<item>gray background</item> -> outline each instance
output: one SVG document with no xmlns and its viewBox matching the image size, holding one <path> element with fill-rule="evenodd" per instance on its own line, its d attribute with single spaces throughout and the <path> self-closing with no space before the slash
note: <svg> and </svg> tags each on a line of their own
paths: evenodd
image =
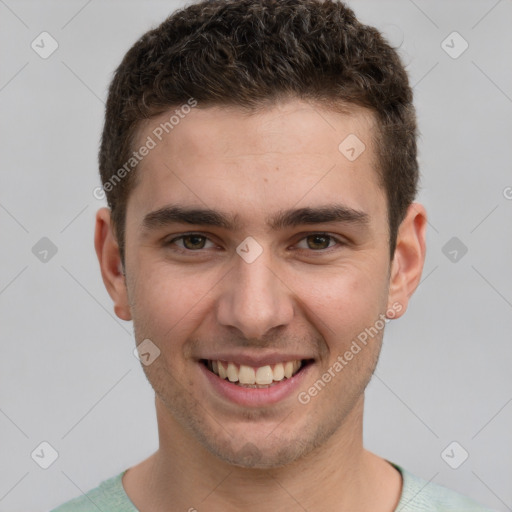
<svg viewBox="0 0 512 512">
<path fill-rule="evenodd" d="M 96 158 L 108 82 L 124 53 L 138 37 L 184 3 L 167 1 L 30 1 L 0 0 L 0 52 L 1 166 L 0 215 L 2 247 L 0 254 L 0 307 L 2 338 L 0 365 L 0 511 L 45 511 L 145 458 L 158 447 L 153 394 L 134 355 L 131 324 L 117 319 L 102 283 L 93 247 L 94 213 L 103 203 L 92 195 L 99 183 Z M 406 315 L 387 327 L 382 356 L 375 376 L 368 388 L 364 437 L 368 448 L 422 477 L 458 490 L 499 511 L 512 510 L 512 342 L 512 258 L 511 214 L 512 210 L 512 51 L 512 1 L 363 1 L 349 2 L 361 19 L 380 28 L 399 49 L 411 76 L 421 129 L 420 154 L 422 189 L 419 198 L 429 210 L 428 251 L 423 279 Z M 43 440 L 51 444 L 60 456 L 48 469 L 42 469 L 30 456 Z M 49 32 L 60 47 L 44 60 L 30 46 L 42 31 Z M 460 461 L 464 448 L 470 456 L 458 469 L 452 469 L 440 455 L 453 440 L 461 446 L 448 451 L 450 463 Z M 43 236 L 51 240 L 58 252 L 45 254 L 43 241 L 32 250 Z M 449 34 L 456 30 L 470 46 L 457 59 L 447 54 L 462 50 L 463 40 Z"/>
</svg>

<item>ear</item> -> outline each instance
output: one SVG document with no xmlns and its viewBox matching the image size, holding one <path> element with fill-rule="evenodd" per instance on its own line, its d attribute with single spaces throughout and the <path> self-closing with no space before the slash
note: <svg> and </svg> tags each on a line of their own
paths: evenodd
<svg viewBox="0 0 512 512">
<path fill-rule="evenodd" d="M 131 316 L 128 299 L 125 277 L 123 271 L 119 248 L 113 232 L 110 211 L 108 208 L 101 208 L 96 215 L 95 236 L 94 240 L 96 253 L 99 261 L 103 281 L 108 292 L 114 303 L 114 310 L 117 316 L 122 319 L 127 321 L 131 320 Z"/>
<path fill-rule="evenodd" d="M 420 203 L 414 203 L 409 206 L 407 213 L 398 230 L 396 247 L 391 265 L 388 299 L 388 311 L 392 309 L 395 313 L 394 318 L 398 318 L 405 313 L 410 298 L 416 289 L 420 281 L 426 254 L 426 245 L 425 238 L 426 234 L 427 216 L 425 208 Z M 401 308 L 397 307 L 400 303 Z"/>
</svg>

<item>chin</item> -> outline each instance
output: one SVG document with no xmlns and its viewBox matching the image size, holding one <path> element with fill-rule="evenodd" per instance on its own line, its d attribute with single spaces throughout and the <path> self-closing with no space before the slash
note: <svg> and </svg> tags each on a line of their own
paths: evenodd
<svg viewBox="0 0 512 512">
<path fill-rule="evenodd" d="M 218 433 L 221 437 L 214 438 L 211 431 L 199 433 L 198 438 L 205 448 L 220 460 L 237 467 L 251 469 L 269 469 L 278 468 L 289 465 L 313 452 L 316 448 L 324 444 L 333 433 L 335 428 L 328 428 L 318 426 L 314 429 L 303 424 L 301 428 L 285 426 L 281 431 L 278 424 L 273 430 L 260 429 L 249 431 L 245 430 L 227 437 L 226 432 Z"/>
<path fill-rule="evenodd" d="M 237 467 L 251 469 L 269 469 L 283 467 L 302 457 L 303 453 L 296 448 L 292 448 L 294 443 L 286 447 L 282 447 L 276 451 L 275 447 L 260 447 L 250 442 L 246 442 L 239 450 L 229 450 L 215 451 L 214 455 L 229 464 Z"/>
</svg>

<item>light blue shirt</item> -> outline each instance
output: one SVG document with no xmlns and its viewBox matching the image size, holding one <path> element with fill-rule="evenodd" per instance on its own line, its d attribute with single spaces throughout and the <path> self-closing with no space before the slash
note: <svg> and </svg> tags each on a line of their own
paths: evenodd
<svg viewBox="0 0 512 512">
<path fill-rule="evenodd" d="M 395 464 L 391 463 L 401 474 L 403 482 L 401 497 L 394 512 L 494 512 L 490 509 L 482 506 L 471 499 L 444 487 L 427 481 L 412 474 Z M 126 470 L 103 482 L 96 488 L 79 497 L 71 500 L 50 512 L 96 512 L 100 510 L 106 512 L 138 512 L 124 490 L 122 483 L 122 478 Z"/>
</svg>

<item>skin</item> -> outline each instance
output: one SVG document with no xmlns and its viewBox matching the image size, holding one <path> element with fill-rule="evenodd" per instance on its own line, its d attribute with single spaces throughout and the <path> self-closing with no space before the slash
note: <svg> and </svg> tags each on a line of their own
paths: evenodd
<svg viewBox="0 0 512 512">
<path fill-rule="evenodd" d="M 426 212 L 423 206 L 414 202 L 400 226 L 394 258 L 390 262 L 386 198 L 378 182 L 372 143 L 373 115 L 357 107 L 347 116 L 293 99 L 248 116 L 236 108 L 195 108 L 139 163 L 137 183 L 127 202 L 125 276 L 107 208 L 97 212 L 95 244 L 103 278 L 118 317 L 133 321 L 137 344 L 148 337 L 161 350 L 160 356 L 143 369 L 155 392 L 160 449 L 124 474 L 123 487 L 140 511 L 206 510 L 211 511 L 363 511 L 392 512 L 398 503 L 402 484 L 400 474 L 388 462 L 364 449 L 362 439 L 364 392 L 378 361 L 383 329 L 307 404 L 300 403 L 296 393 L 268 407 L 240 406 L 215 393 L 199 368 L 198 359 L 214 352 L 302 354 L 315 360 L 300 391 L 308 390 L 350 347 L 352 341 L 382 315 L 401 317 L 419 282 L 425 257 Z M 169 224 L 148 231 L 142 227 L 145 215 L 176 202 L 186 206 L 214 208 L 237 217 L 240 225 L 235 230 L 201 225 Z M 282 209 L 312 207 L 337 203 L 367 214 L 368 223 L 333 222 L 271 230 L 266 223 L 267 217 Z M 366 150 L 352 163 L 337 148 L 351 132 L 366 144 Z M 236 253 L 237 246 L 250 235 L 264 251 L 250 265 Z M 168 114 L 142 124 L 138 135 L 141 144 L 159 123 L 168 119 Z M 171 240 L 192 231 L 208 238 Z M 335 238 L 315 238 L 314 233 L 325 233 Z"/>
</svg>

